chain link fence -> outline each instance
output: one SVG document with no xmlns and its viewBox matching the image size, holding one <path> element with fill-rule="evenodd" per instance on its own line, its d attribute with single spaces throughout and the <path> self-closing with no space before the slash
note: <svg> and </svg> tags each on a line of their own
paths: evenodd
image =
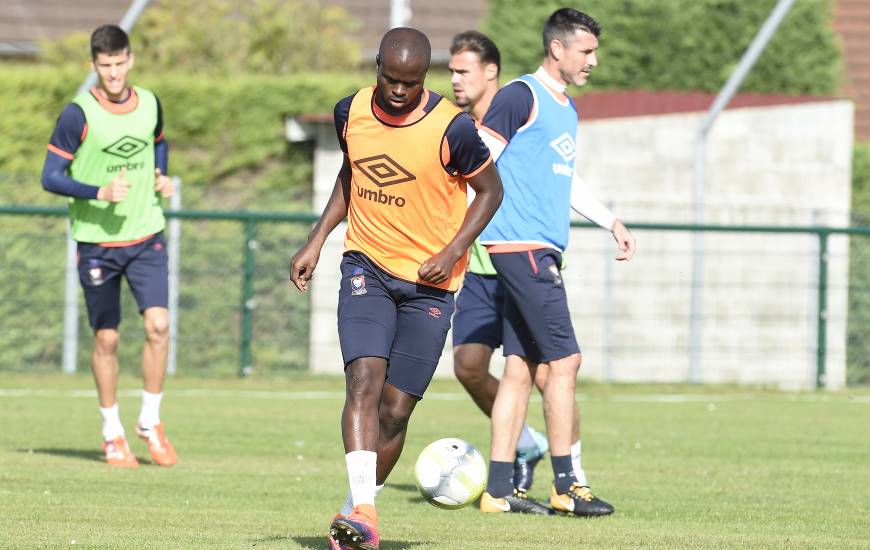
<svg viewBox="0 0 870 550">
<path fill-rule="evenodd" d="M 310 299 L 288 284 L 288 260 L 304 242 L 315 216 L 226 212 L 180 212 L 176 214 L 181 220 L 177 357 L 177 370 L 179 374 L 215 377 L 245 375 L 272 377 L 309 368 Z M 751 239 L 782 240 L 778 256 L 762 260 L 776 262 L 796 261 L 806 271 L 786 280 L 763 277 L 764 269 L 750 280 L 706 278 L 704 291 L 708 296 L 727 297 L 736 305 L 763 295 L 772 305 L 760 319 L 730 315 L 727 322 L 744 324 L 741 334 L 751 334 L 753 323 L 775 322 L 784 329 L 806 331 L 803 353 L 824 365 L 827 356 L 846 356 L 848 383 L 870 384 L 870 228 L 849 230 L 849 234 L 818 228 L 781 228 L 795 233 L 765 234 L 762 227 L 752 232 L 737 228 L 721 228 L 705 239 L 707 262 L 724 265 L 750 250 Z M 62 362 L 66 221 L 63 210 L 5 207 L 0 210 L 0 350 L 0 371 L 48 372 L 60 370 Z M 602 353 L 605 370 L 614 346 L 620 359 L 651 366 L 665 362 L 665 350 L 641 338 L 623 338 L 645 322 L 637 313 L 621 308 L 606 312 L 609 335 L 589 339 L 586 351 Z M 690 253 L 687 227 L 635 223 L 633 229 L 645 245 L 644 254 L 685 260 Z M 138 372 L 143 330 L 131 292 L 123 290 L 120 359 L 121 368 Z M 793 300 L 800 295 L 811 309 L 818 296 L 818 325 L 790 327 L 791 319 L 777 319 L 777 304 Z M 691 279 L 676 271 L 647 274 L 648 294 L 664 299 L 671 292 L 684 292 Z M 676 334 L 674 346 L 686 342 L 687 312 L 646 309 L 655 312 L 661 334 Z M 82 297 L 79 291 L 78 370 L 89 369 L 91 338 Z M 846 322 L 846 350 L 829 347 L 816 337 L 826 324 Z M 848 262 L 847 289 L 837 282 L 819 286 L 822 265 Z M 722 342 L 722 349 L 731 347 L 768 353 L 774 363 L 777 342 Z M 721 305 L 704 311 L 704 332 L 719 331 L 728 312 Z M 846 312 L 847 318 L 835 313 L 827 316 L 827 295 L 847 296 L 849 306 L 830 310 Z M 607 293 L 587 277 L 588 296 L 603 296 Z M 667 235 L 658 241 L 660 249 L 649 248 L 652 233 Z M 612 244 L 601 243 L 601 256 L 610 256 Z M 603 326 L 600 311 L 587 324 Z M 723 351 L 711 346 L 707 358 Z"/>
</svg>

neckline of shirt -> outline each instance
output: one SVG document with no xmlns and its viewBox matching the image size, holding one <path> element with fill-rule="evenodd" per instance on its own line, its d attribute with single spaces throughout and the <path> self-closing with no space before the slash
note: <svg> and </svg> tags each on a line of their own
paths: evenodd
<svg viewBox="0 0 870 550">
<path fill-rule="evenodd" d="M 568 86 L 558 81 L 550 75 L 546 71 L 541 65 L 533 75 L 554 91 L 561 94 L 565 94 Z"/>
<path fill-rule="evenodd" d="M 391 126 L 409 126 L 419 121 L 427 115 L 425 108 L 430 99 L 429 90 L 424 88 L 419 103 L 415 109 L 407 113 L 398 116 L 389 114 L 378 105 L 375 99 L 377 91 L 374 88 L 371 100 L 371 106 L 374 117 L 381 122 Z"/>
<path fill-rule="evenodd" d="M 100 105 L 108 111 L 114 114 L 126 114 L 135 110 L 138 105 L 138 95 L 133 87 L 129 87 L 129 96 L 124 100 L 120 102 L 115 102 L 109 99 L 95 86 L 90 91 L 92 95 Z"/>
</svg>

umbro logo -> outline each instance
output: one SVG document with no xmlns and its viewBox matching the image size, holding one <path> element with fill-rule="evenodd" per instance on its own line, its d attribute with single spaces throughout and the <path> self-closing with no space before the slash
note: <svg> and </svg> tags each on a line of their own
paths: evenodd
<svg viewBox="0 0 870 550">
<path fill-rule="evenodd" d="M 550 146 L 561 156 L 566 163 L 574 159 L 576 155 L 576 148 L 574 138 L 566 132 L 550 142 Z"/>
<path fill-rule="evenodd" d="M 381 188 L 406 182 L 415 180 L 417 178 L 386 154 L 382 154 L 353 161 L 355 166 L 370 180 L 376 185 Z"/>
<path fill-rule="evenodd" d="M 125 159 L 128 159 L 144 150 L 147 146 L 146 142 L 130 136 L 125 136 L 103 149 L 103 152 Z"/>
</svg>

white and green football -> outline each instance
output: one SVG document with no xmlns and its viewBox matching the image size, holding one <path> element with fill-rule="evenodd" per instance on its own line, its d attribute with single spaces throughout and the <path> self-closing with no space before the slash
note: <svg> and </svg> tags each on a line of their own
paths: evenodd
<svg viewBox="0 0 870 550">
<path fill-rule="evenodd" d="M 442 509 L 459 509 L 477 500 L 486 486 L 487 477 L 485 460 L 479 450 L 467 441 L 456 438 L 444 438 L 431 443 L 420 453 L 415 466 L 415 477 L 417 486 L 421 494 L 431 504 Z"/>
</svg>

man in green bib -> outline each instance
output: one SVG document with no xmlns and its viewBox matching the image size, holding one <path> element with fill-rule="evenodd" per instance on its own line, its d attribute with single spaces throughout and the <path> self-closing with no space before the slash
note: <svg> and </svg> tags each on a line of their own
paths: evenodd
<svg viewBox="0 0 870 550">
<path fill-rule="evenodd" d="M 165 434 L 159 411 L 168 353 L 168 263 L 163 231 L 166 223 L 160 199 L 171 196 L 175 189 L 167 176 L 168 146 L 163 137 L 162 109 L 156 95 L 145 89 L 128 85 L 127 77 L 134 61 L 127 34 L 119 26 L 104 25 L 95 30 L 91 37 L 92 66 L 98 76 L 98 85 L 76 97 L 61 113 L 49 143 L 41 181 L 45 190 L 69 197 L 69 213 L 73 239 L 77 242 L 78 269 L 94 337 L 92 365 L 103 423 L 103 447 L 108 465 L 135 468 L 139 463 L 129 448 L 120 419 L 116 395 L 117 389 L 121 278 L 126 278 L 143 317 L 146 337 L 142 354 L 143 398 L 136 433 L 147 443 L 153 462 L 162 466 L 173 466 L 177 455 Z"/>
</svg>

